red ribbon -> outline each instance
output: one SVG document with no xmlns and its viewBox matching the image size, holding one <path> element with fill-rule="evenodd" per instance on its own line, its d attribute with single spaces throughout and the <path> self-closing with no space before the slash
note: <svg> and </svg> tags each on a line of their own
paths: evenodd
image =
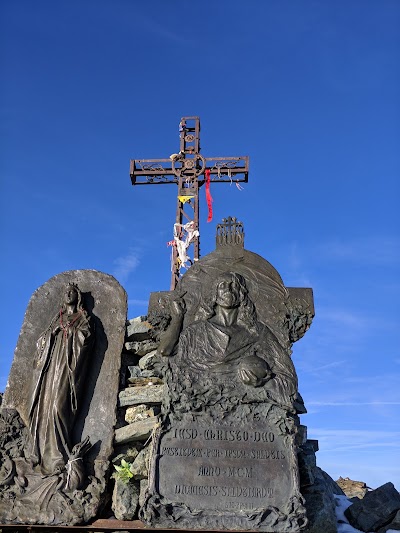
<svg viewBox="0 0 400 533">
<path fill-rule="evenodd" d="M 206 194 L 206 199 L 208 207 L 208 215 L 207 222 L 211 222 L 213 214 L 212 208 L 212 204 L 213 200 L 210 191 L 210 170 L 206 168 L 205 172 L 205 176 Z"/>
</svg>

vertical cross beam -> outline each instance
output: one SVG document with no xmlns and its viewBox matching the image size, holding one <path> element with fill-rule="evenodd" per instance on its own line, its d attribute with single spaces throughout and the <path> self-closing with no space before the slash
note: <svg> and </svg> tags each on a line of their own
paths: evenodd
<svg viewBox="0 0 400 533">
<path fill-rule="evenodd" d="M 130 174 L 132 185 L 159 184 L 175 183 L 178 187 L 176 214 L 174 229 L 171 275 L 171 282 L 170 289 L 174 290 L 180 278 L 182 268 L 189 268 L 200 256 L 199 219 L 199 188 L 205 184 L 208 188 L 211 182 L 230 183 L 248 182 L 249 157 L 245 156 L 235 157 L 221 157 L 205 158 L 200 153 L 200 117 L 182 117 L 179 125 L 180 143 L 179 153 L 172 154 L 169 159 L 131 160 L 130 165 Z"/>
</svg>

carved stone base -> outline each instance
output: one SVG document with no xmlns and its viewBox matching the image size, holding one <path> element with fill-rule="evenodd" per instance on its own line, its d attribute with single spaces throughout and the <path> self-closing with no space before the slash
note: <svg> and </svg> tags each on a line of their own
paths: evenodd
<svg viewBox="0 0 400 533">
<path fill-rule="evenodd" d="M 38 465 L 34 466 L 30 459 L 26 457 L 26 451 L 29 447 L 28 432 L 17 412 L 11 409 L 0 409 L 0 441 L 2 445 L 0 452 L 0 521 L 4 523 L 29 524 L 72 525 L 88 522 L 96 513 L 105 497 L 106 477 L 109 461 L 96 460 L 92 466 L 87 465 L 84 456 L 77 458 L 60 470 L 58 474 L 43 476 Z M 79 490 L 74 490 L 74 486 L 80 486 Z"/>
</svg>

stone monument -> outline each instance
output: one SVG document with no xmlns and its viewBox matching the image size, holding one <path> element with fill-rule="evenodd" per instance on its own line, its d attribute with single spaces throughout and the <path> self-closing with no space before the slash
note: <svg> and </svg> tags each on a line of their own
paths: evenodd
<svg viewBox="0 0 400 533">
<path fill-rule="evenodd" d="M 230 217 L 217 227 L 217 247 L 215 251 L 196 262 L 181 279 L 173 293 L 153 295 L 153 308 L 148 311 L 154 315 L 169 307 L 170 322 L 159 345 L 160 375 L 164 376 L 167 386 L 160 423 L 153 436 L 153 449 L 148 488 L 139 516 L 150 526 L 164 528 L 253 530 L 296 533 L 307 526 L 307 520 L 303 497 L 300 492 L 297 454 L 298 414 L 306 412 L 298 388 L 296 372 L 291 359 L 291 345 L 308 330 L 314 315 L 312 289 L 286 288 L 278 272 L 263 258 L 244 249 L 243 225 Z"/>
<path fill-rule="evenodd" d="M 67 525 L 86 523 L 96 515 L 103 502 L 113 444 L 120 366 L 120 355 L 124 340 L 127 309 L 126 292 L 112 276 L 93 270 L 76 270 L 62 273 L 52 278 L 34 293 L 29 303 L 19 338 L 11 371 L 0 412 L 0 523 Z"/>
</svg>

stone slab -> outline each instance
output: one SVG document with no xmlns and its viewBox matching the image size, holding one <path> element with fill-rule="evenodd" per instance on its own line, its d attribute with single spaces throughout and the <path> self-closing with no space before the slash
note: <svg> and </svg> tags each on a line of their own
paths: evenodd
<svg viewBox="0 0 400 533">
<path fill-rule="evenodd" d="M 124 390 L 119 393 L 119 404 L 121 407 L 126 406 L 144 404 L 161 404 L 163 397 L 165 389 L 164 385 L 148 385 L 146 386 L 130 387 Z"/>
<path fill-rule="evenodd" d="M 293 461 L 293 451 L 289 452 L 283 442 L 268 425 L 260 425 L 257 429 L 244 426 L 237 426 L 231 429 L 222 426 L 176 425 L 162 437 L 160 444 L 159 471 L 160 478 L 159 485 L 160 494 L 172 501 L 178 501 L 192 509 L 206 509 L 210 510 L 221 509 L 232 511 L 241 510 L 255 512 L 260 509 L 269 507 L 271 500 L 279 507 L 284 504 L 291 489 L 290 470 L 290 454 Z M 279 486 L 275 481 L 279 477 Z"/>
<path fill-rule="evenodd" d="M 89 436 L 92 447 L 85 456 L 89 475 L 98 481 L 96 490 L 90 502 L 84 506 L 82 513 L 78 512 L 75 520 L 67 513 L 63 516 L 48 512 L 36 517 L 27 505 L 25 518 L 21 514 L 9 520 L 22 523 L 62 524 L 66 522 L 70 524 L 87 522 L 95 516 L 100 505 L 105 485 L 110 456 L 113 450 L 114 428 L 116 421 L 116 409 L 122 349 L 124 341 L 127 309 L 127 293 L 113 276 L 94 270 L 72 270 L 56 275 L 35 291 L 30 300 L 26 312 L 18 341 L 2 407 L 17 411 L 26 426 L 29 419 L 29 407 L 34 377 L 33 366 L 37 340 L 48 325 L 50 320 L 60 308 L 61 296 L 69 282 L 77 284 L 83 296 L 84 306 L 94 323 L 95 341 L 90 356 L 90 361 L 85 377 L 85 392 L 81 402 L 73 432 L 73 441 L 79 442 Z M 6 520 L 16 514 L 1 507 L 0 519 Z"/>
<path fill-rule="evenodd" d="M 389 523 L 400 509 L 400 495 L 397 491 L 392 483 L 389 482 L 366 494 L 363 499 L 355 502 L 345 510 L 345 515 L 349 522 L 352 526 L 363 531 L 375 531 Z"/>
<path fill-rule="evenodd" d="M 145 419 L 134 422 L 126 426 L 119 428 L 115 431 L 115 440 L 116 444 L 121 444 L 129 442 L 146 440 L 151 434 L 151 433 L 156 426 L 158 421 L 158 416 L 153 416 Z"/>
<path fill-rule="evenodd" d="M 175 422 L 165 431 L 160 429 L 156 438 L 149 482 L 149 497 L 144 506 L 147 512 L 154 510 L 153 525 L 165 528 L 219 529 L 273 531 L 301 531 L 293 523 L 296 519 L 295 515 L 289 516 L 298 501 L 297 463 L 294 440 L 290 436 L 280 433 L 276 425 L 265 420 L 256 424 L 248 424 L 240 422 L 224 424 L 198 417 L 194 423 L 183 421 Z"/>
</svg>

